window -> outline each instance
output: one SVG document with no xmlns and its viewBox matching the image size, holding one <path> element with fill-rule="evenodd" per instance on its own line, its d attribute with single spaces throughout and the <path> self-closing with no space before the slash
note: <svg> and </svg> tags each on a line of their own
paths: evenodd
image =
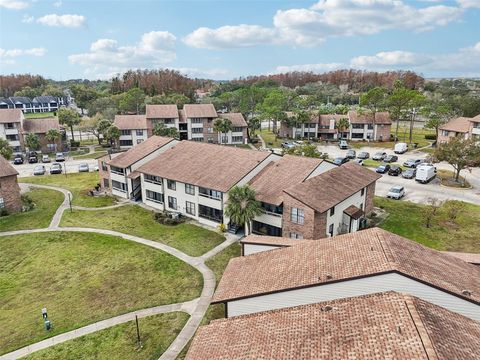
<svg viewBox="0 0 480 360">
<path fill-rule="evenodd" d="M 199 218 L 200 217 L 220 223 L 224 222 L 223 221 L 223 211 L 199 204 L 198 210 L 199 214 Z"/>
<path fill-rule="evenodd" d="M 0 209 L 3 208 L 5 208 L 5 204 L 4 199 L 2 196 L 0 199 Z"/>
<path fill-rule="evenodd" d="M 203 119 L 201 118 L 193 118 L 192 117 L 191 122 L 196 124 L 201 123 L 203 123 Z"/>
<path fill-rule="evenodd" d="M 144 174 L 144 181 L 156 184 L 161 185 L 162 183 L 161 177 L 147 174 Z"/>
<path fill-rule="evenodd" d="M 186 194 L 195 195 L 195 189 L 194 185 L 190 184 L 185 184 L 185 192 Z"/>
<path fill-rule="evenodd" d="M 126 184 L 113 180 L 112 181 L 112 188 L 119 191 L 124 192 L 126 192 Z"/>
<path fill-rule="evenodd" d="M 232 136 L 232 142 L 236 143 L 237 142 L 243 142 L 243 136 Z"/>
<path fill-rule="evenodd" d="M 335 225 L 331 224 L 329 226 L 329 236 L 333 236 L 334 226 Z"/>
<path fill-rule="evenodd" d="M 16 135 L 6 135 L 6 140 L 11 141 L 17 141 L 19 140 L 19 136 L 15 134 Z"/>
<path fill-rule="evenodd" d="M 352 124 L 351 127 L 352 125 L 352 129 L 363 129 L 364 127 L 364 125 L 362 124 Z"/>
<path fill-rule="evenodd" d="M 368 124 L 368 128 L 369 130 L 373 130 L 373 124 Z"/>
<path fill-rule="evenodd" d="M 168 189 L 172 190 L 176 190 L 176 181 L 172 180 L 167 180 L 167 185 Z"/>
<path fill-rule="evenodd" d="M 360 205 L 360 208 L 363 212 L 363 208 L 364 204 L 362 202 Z"/>
<path fill-rule="evenodd" d="M 192 128 L 192 133 L 203 133 L 203 128 Z"/>
<path fill-rule="evenodd" d="M 213 137 L 208 137 L 207 142 L 210 143 L 214 143 Z"/>
<path fill-rule="evenodd" d="M 264 209 L 265 213 L 273 215 L 279 215 L 283 214 L 283 208 L 282 206 L 278 206 L 267 203 L 262 202 L 260 206 Z"/>
<path fill-rule="evenodd" d="M 113 166 L 111 166 L 111 171 L 112 173 L 124 175 L 124 169 L 122 168 L 117 167 Z"/>
<path fill-rule="evenodd" d="M 243 128 L 241 127 L 233 127 L 232 130 L 232 132 L 243 132 Z"/>
<path fill-rule="evenodd" d="M 362 188 L 361 191 L 361 195 L 362 197 L 365 193 L 365 188 Z"/>
<path fill-rule="evenodd" d="M 16 124 L 14 123 L 7 123 L 3 126 L 5 126 L 5 129 L 16 129 Z"/>
<path fill-rule="evenodd" d="M 174 197 L 168 196 L 168 204 L 169 208 L 176 210 L 177 208 L 177 199 Z"/>
<path fill-rule="evenodd" d="M 186 213 L 191 215 L 195 216 L 195 203 L 187 201 L 186 202 Z"/>
<path fill-rule="evenodd" d="M 109 179 L 104 178 L 103 180 L 103 184 L 104 188 L 109 188 Z"/>
<path fill-rule="evenodd" d="M 442 136 L 449 136 L 449 131 L 443 130 L 442 132 Z"/>
<path fill-rule="evenodd" d="M 108 171 L 108 169 L 105 161 L 102 161 L 101 163 L 102 167 L 102 171 Z"/>
<path fill-rule="evenodd" d="M 291 221 L 295 223 L 302 224 L 304 224 L 304 211 L 303 209 L 293 208 L 291 210 Z"/>
<path fill-rule="evenodd" d="M 207 129 L 207 133 L 212 134 L 213 132 L 213 128 L 212 127 L 208 127 Z"/>
<path fill-rule="evenodd" d="M 197 137 L 190 139 L 193 141 L 199 142 L 203 142 L 204 140 L 204 138 L 202 137 Z"/>
<path fill-rule="evenodd" d="M 330 210 L 330 216 L 333 216 L 335 213 L 335 207 L 332 207 Z"/>
<path fill-rule="evenodd" d="M 131 135 L 131 130 L 120 130 L 120 134 L 123 135 Z"/>
<path fill-rule="evenodd" d="M 303 235 L 300 233 L 294 232 L 290 232 L 290 238 L 293 239 L 303 239 Z"/>
<path fill-rule="evenodd" d="M 175 122 L 175 120 L 171 118 L 167 118 L 165 119 L 164 120 L 164 124 L 174 124 Z"/>
<path fill-rule="evenodd" d="M 143 136 L 144 134 L 144 130 L 136 130 L 136 135 L 139 136 Z"/>
<path fill-rule="evenodd" d="M 222 198 L 222 193 L 219 191 L 214 190 L 200 187 L 199 190 L 199 195 L 204 197 L 213 198 L 211 199 L 221 200 Z"/>
<path fill-rule="evenodd" d="M 146 190 L 146 199 L 151 201 L 159 203 L 163 203 L 164 201 L 164 195 L 161 193 L 156 192 L 148 190 Z"/>
<path fill-rule="evenodd" d="M 120 146 L 133 146 L 133 144 L 132 140 L 120 140 L 119 143 Z"/>
</svg>

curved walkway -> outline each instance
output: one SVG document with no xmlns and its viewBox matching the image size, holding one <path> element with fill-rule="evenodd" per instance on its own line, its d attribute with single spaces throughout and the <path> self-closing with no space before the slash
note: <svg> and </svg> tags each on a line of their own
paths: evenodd
<svg viewBox="0 0 480 360">
<path fill-rule="evenodd" d="M 100 321 L 50 338 L 27 346 L 0 356 L 0 360 L 16 359 L 42 349 L 104 329 L 133 320 L 135 315 L 142 317 L 175 311 L 184 311 L 190 314 L 190 318 L 179 334 L 162 355 L 159 360 L 174 360 L 194 335 L 209 305 L 215 289 L 215 277 L 212 271 L 205 265 L 204 261 L 213 256 L 238 240 L 231 237 L 210 251 L 199 257 L 192 257 L 170 246 L 151 240 L 110 230 L 78 227 L 59 227 L 60 221 L 65 210 L 69 209 L 69 196 L 72 196 L 70 191 L 60 188 L 51 186 L 31 184 L 25 186 L 50 189 L 62 192 L 66 197 L 57 210 L 48 228 L 0 232 L 0 236 L 11 236 L 15 235 L 57 231 L 72 232 L 89 232 L 115 236 L 160 250 L 174 256 L 192 266 L 202 274 L 204 282 L 200 297 L 187 302 L 154 307 L 136 311 Z M 127 203 L 99 208 L 88 208 L 88 210 L 101 210 L 125 205 Z"/>
</svg>

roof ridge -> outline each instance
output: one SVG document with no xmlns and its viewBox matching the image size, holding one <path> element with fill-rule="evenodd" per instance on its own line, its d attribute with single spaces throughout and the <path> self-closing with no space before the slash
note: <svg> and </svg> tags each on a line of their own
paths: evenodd
<svg viewBox="0 0 480 360">
<path fill-rule="evenodd" d="M 395 258 L 391 249 L 387 241 L 386 242 L 383 236 L 384 235 L 380 230 L 379 228 L 374 228 L 376 238 L 377 238 L 379 243 L 381 247 L 386 260 L 389 264 L 393 265 L 396 270 L 397 268 Z"/>
</svg>

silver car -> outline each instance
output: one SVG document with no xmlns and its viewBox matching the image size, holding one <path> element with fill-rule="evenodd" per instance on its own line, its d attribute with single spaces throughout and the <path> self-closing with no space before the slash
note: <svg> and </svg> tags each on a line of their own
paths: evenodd
<svg viewBox="0 0 480 360">
<path fill-rule="evenodd" d="M 387 194 L 387 198 L 395 199 L 398 200 L 405 196 L 405 188 L 402 186 L 398 186 L 398 185 L 392 187 Z"/>
<path fill-rule="evenodd" d="M 35 167 L 33 173 L 35 176 L 40 175 L 45 175 L 46 171 L 46 169 L 44 165 L 38 165 L 36 166 Z"/>
<path fill-rule="evenodd" d="M 87 163 L 81 163 L 78 167 L 78 171 L 81 172 L 89 172 L 89 167 Z"/>
</svg>

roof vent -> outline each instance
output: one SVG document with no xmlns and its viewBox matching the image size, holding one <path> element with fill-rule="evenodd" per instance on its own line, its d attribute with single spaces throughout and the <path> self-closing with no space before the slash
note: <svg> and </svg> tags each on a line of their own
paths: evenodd
<svg viewBox="0 0 480 360">
<path fill-rule="evenodd" d="M 330 280 L 334 277 L 330 274 L 327 274 L 326 277 L 327 280 Z"/>
<path fill-rule="evenodd" d="M 402 332 L 402 330 L 400 326 L 397 326 L 397 331 L 400 335 Z"/>
<path fill-rule="evenodd" d="M 375 250 L 374 249 L 372 245 L 371 247 L 371 251 Z"/>
<path fill-rule="evenodd" d="M 325 305 L 327 306 L 323 306 L 321 310 L 326 312 L 329 311 L 333 310 L 333 307 L 329 305 Z"/>
<path fill-rule="evenodd" d="M 468 290 L 462 290 L 462 294 L 466 296 L 471 296 L 472 294 L 472 292 Z"/>
</svg>

